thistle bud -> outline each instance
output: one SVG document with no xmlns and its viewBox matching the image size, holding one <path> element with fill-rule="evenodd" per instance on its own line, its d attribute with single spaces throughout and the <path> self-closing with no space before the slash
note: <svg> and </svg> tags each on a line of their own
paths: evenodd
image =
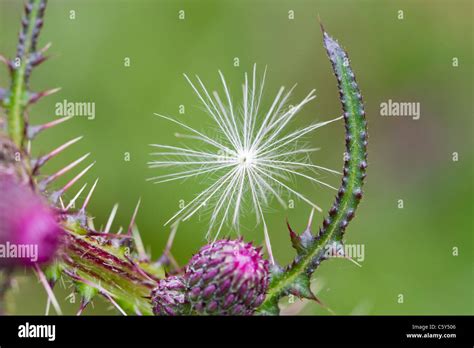
<svg viewBox="0 0 474 348">
<path fill-rule="evenodd" d="M 185 278 L 189 301 L 193 311 L 199 314 L 238 315 L 251 315 L 259 305 L 263 302 L 268 285 L 268 261 L 263 259 L 260 249 L 255 248 L 251 243 L 246 243 L 240 240 L 220 240 L 205 246 L 196 254 L 192 258 L 186 268 Z"/>
<path fill-rule="evenodd" d="M 49 261 L 54 255 L 58 247 L 61 230 L 56 221 L 54 213 L 47 204 L 43 201 L 42 197 L 34 193 L 28 186 L 18 183 L 14 176 L 2 173 L 0 176 L 0 265 L 30 265 Z"/>
<path fill-rule="evenodd" d="M 153 313 L 156 315 L 161 315 L 172 316 L 184 314 L 187 307 L 186 294 L 186 289 L 183 278 L 179 276 L 171 276 L 159 281 L 157 285 L 153 290 L 151 294 L 153 309 Z"/>
</svg>

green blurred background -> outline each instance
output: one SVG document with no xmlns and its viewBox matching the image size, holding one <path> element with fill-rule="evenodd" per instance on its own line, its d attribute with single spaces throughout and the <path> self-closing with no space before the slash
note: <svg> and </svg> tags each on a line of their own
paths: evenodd
<svg viewBox="0 0 474 348">
<path fill-rule="evenodd" d="M 266 102 L 271 102 L 280 86 L 298 84 L 292 102 L 300 101 L 311 89 L 316 88 L 318 98 L 302 110 L 292 127 L 330 119 L 340 114 L 337 89 L 322 43 L 317 17 L 321 18 L 330 34 L 337 38 L 349 52 L 366 104 L 369 126 L 369 167 L 365 195 L 356 218 L 348 229 L 347 242 L 365 245 L 365 259 L 359 267 L 346 260 L 333 260 L 323 263 L 316 273 L 314 284 L 322 301 L 338 314 L 473 314 L 473 108 L 473 1 L 372 1 L 228 0 L 173 1 L 130 0 L 70 1 L 50 0 L 40 43 L 52 42 L 52 59 L 34 71 L 31 85 L 36 90 L 61 86 L 61 92 L 45 99 L 32 109 L 32 123 L 41 123 L 55 119 L 55 103 L 65 100 L 96 103 L 96 119 L 80 117 L 40 136 L 34 144 L 34 153 L 43 153 L 78 135 L 84 135 L 84 139 L 45 168 L 45 173 L 51 172 L 88 152 L 97 163 L 85 180 L 91 184 L 96 177 L 101 177 L 90 207 L 97 226 L 104 224 L 114 202 L 121 204 L 115 226 L 127 225 L 138 198 L 143 198 L 137 221 L 145 243 L 158 258 L 170 232 L 163 224 L 177 209 L 179 199 L 188 200 L 207 183 L 199 179 L 155 185 L 144 180 L 159 173 L 147 168 L 151 143 L 178 145 L 182 141 L 172 136 L 178 127 L 151 115 L 155 112 L 177 115 L 179 104 L 186 106 L 185 121 L 204 130 L 210 123 L 181 73 L 199 74 L 210 90 L 219 88 L 217 70 L 222 69 L 237 101 L 240 97 L 243 74 L 256 62 L 260 68 L 268 66 Z M 282 265 L 294 256 L 285 225 L 286 216 L 298 232 L 305 227 L 310 208 L 298 200 L 294 209 L 283 211 L 274 203 L 267 215 L 275 256 Z M 310 146 L 321 147 L 312 157 L 313 162 L 335 169 L 342 168 L 343 124 L 338 122 L 318 130 L 306 139 Z M 43 314 L 46 302 L 44 291 L 35 278 L 25 272 L 18 272 L 20 276 L 12 304 L 14 314 Z M 176 258 L 182 264 L 205 243 L 206 215 L 180 225 L 173 249 Z M 14 55 L 23 1 L 0 0 L 0 53 Z M 421 119 L 380 117 L 380 103 L 388 100 L 421 102 Z M 297 180 L 294 184 L 326 210 L 330 207 L 335 192 Z M 57 290 L 64 312 L 73 314 L 79 306 L 64 299 L 73 291 L 66 282 L 66 288 Z M 262 243 L 262 229 L 249 224 L 244 238 Z M 85 314 L 114 314 L 101 299 Z M 329 312 L 310 302 L 301 313 L 325 315 Z M 0 86 L 8 85 L 7 70 L 1 69 Z M 338 176 L 322 175 L 325 181 L 338 186 Z M 459 67 L 452 67 L 453 56 L 459 58 Z M 178 20 L 179 10 L 185 10 L 185 20 Z M 131 67 L 124 67 L 125 56 L 131 59 Z M 398 199 L 404 199 L 404 209 L 398 209 Z M 459 162 L 452 161 L 453 152 L 459 153 Z M 404 11 L 404 20 L 397 19 L 399 9 Z M 240 67 L 233 66 L 235 56 L 240 59 Z M 322 219 L 320 213 L 315 219 L 315 229 Z M 76 19 L 70 20 L 70 10 L 75 10 Z M 130 152 L 130 162 L 123 160 L 126 152 Z M 294 20 L 288 19 L 289 11 L 294 11 Z M 455 246 L 459 251 L 459 256 L 452 256 Z"/>
</svg>

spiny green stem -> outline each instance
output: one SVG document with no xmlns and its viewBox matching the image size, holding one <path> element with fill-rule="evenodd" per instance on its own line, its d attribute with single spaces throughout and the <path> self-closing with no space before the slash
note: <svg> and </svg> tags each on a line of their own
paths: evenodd
<svg viewBox="0 0 474 348">
<path fill-rule="evenodd" d="M 58 278 L 60 273 L 66 274 L 76 282 L 76 289 L 84 300 L 89 302 L 96 293 L 110 297 L 118 303 L 125 312 L 134 314 L 147 315 L 152 315 L 152 308 L 148 297 L 159 279 L 164 277 L 164 269 L 159 265 L 137 260 L 133 250 L 126 245 L 117 245 L 118 239 L 112 241 L 98 235 L 91 236 L 87 231 L 78 224 L 73 222 L 65 222 L 65 244 L 62 249 L 63 253 L 58 260 L 59 264 L 55 264 L 52 269 L 47 271 L 48 279 L 54 282 Z"/>
<path fill-rule="evenodd" d="M 164 268 L 159 264 L 149 262 L 137 245 L 141 245 L 138 234 L 133 231 L 133 217 L 130 235 L 118 235 L 96 232 L 89 228 L 87 213 L 83 209 L 78 212 L 64 211 L 56 207 L 61 213 L 60 221 L 64 230 L 64 244 L 55 262 L 47 266 L 44 273 L 51 287 L 64 275 L 71 279 L 81 299 L 80 314 L 95 295 L 101 294 L 123 312 L 144 315 L 152 315 L 151 303 L 148 297 L 157 281 L 164 277 Z M 25 135 L 28 131 L 27 106 L 37 100 L 55 91 L 55 90 L 38 93 L 31 93 L 28 84 L 32 69 L 46 59 L 43 54 L 44 50 L 38 51 L 36 46 L 42 23 L 47 0 L 29 0 L 25 7 L 25 13 L 19 38 L 16 58 L 8 62 L 11 74 L 11 87 L 9 91 L 0 90 L 1 102 L 8 114 L 7 130 L 16 150 L 23 152 L 21 164 L 30 169 L 28 181 L 32 186 L 46 194 L 37 182 L 38 178 L 31 158 L 25 150 Z M 67 184 L 73 183 L 75 178 Z"/>
<path fill-rule="evenodd" d="M 25 16 L 22 23 L 23 27 L 20 33 L 20 37 L 16 57 L 11 64 L 12 83 L 9 97 L 5 100 L 4 105 L 7 109 L 8 125 L 8 132 L 11 138 L 18 147 L 22 148 L 25 131 L 25 124 L 24 111 L 28 104 L 28 79 L 30 70 L 32 66 L 31 58 L 36 51 L 37 38 L 42 25 L 42 19 L 46 4 L 46 0 L 30 0 L 25 9 Z"/>
<path fill-rule="evenodd" d="M 292 264 L 285 269 L 274 268 L 266 299 L 258 311 L 263 314 L 279 314 L 278 300 L 282 297 L 291 293 L 306 298 L 315 298 L 310 289 L 310 277 L 321 261 L 325 259 L 328 248 L 334 243 L 342 243 L 342 238 L 347 225 L 354 215 L 362 196 L 362 185 L 366 175 L 367 159 L 367 124 L 361 95 L 351 68 L 347 54 L 334 39 L 329 36 L 323 29 L 323 41 L 337 79 L 344 115 L 346 134 L 346 152 L 344 156 L 344 163 L 342 183 L 334 203 L 317 236 L 313 236 L 308 230 L 300 237 L 292 235 L 293 244 L 297 246 L 298 254 Z"/>
</svg>

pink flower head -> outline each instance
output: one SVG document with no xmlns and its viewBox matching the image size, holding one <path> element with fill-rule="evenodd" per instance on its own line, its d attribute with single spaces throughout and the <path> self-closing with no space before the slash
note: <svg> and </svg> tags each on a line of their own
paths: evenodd
<svg viewBox="0 0 474 348">
<path fill-rule="evenodd" d="M 43 263 L 52 259 L 57 249 L 59 242 L 59 238 L 62 231 L 57 222 L 55 214 L 51 208 L 47 205 L 42 197 L 32 191 L 30 187 L 18 183 L 12 175 L 0 174 L 0 265 L 4 264 L 13 265 L 32 265 L 36 263 Z"/>
</svg>

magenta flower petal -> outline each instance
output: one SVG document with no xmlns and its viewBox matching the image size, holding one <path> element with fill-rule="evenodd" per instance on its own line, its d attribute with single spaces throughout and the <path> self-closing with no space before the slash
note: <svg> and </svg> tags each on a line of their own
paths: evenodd
<svg viewBox="0 0 474 348">
<path fill-rule="evenodd" d="M 59 239 L 62 231 L 56 220 L 56 216 L 52 209 L 49 207 L 41 196 L 33 192 L 30 187 L 18 183 L 13 176 L 0 173 L 0 264 L 15 265 L 32 265 L 36 263 L 43 263 L 51 260 L 54 256 L 59 244 Z"/>
</svg>

